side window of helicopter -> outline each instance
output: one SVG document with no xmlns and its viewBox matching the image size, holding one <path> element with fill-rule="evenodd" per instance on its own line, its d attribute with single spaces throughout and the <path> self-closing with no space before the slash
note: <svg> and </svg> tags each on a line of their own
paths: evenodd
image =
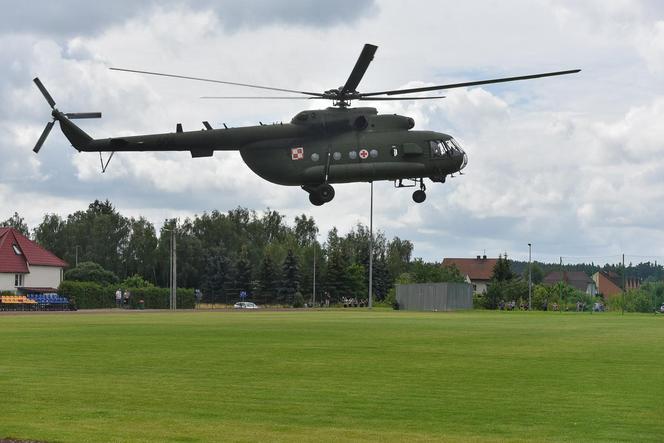
<svg viewBox="0 0 664 443">
<path fill-rule="evenodd" d="M 396 145 L 393 145 L 391 148 L 391 156 L 393 157 L 397 157 L 398 155 L 398 149 Z"/>
<path fill-rule="evenodd" d="M 433 158 L 437 158 L 442 157 L 445 151 L 445 147 L 441 141 L 439 140 L 431 140 L 430 143 L 431 155 Z"/>
</svg>

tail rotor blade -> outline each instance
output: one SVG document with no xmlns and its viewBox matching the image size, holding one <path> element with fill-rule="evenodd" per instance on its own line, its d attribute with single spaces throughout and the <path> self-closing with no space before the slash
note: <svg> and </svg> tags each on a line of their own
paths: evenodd
<svg viewBox="0 0 664 443">
<path fill-rule="evenodd" d="M 54 108 L 56 103 L 55 102 L 46 89 L 38 77 L 37 77 L 33 79 L 33 80 L 36 85 L 39 89 L 49 104 L 51 108 Z"/>
<path fill-rule="evenodd" d="M 54 122 L 48 122 L 45 128 L 33 149 L 34 152 L 37 153 L 39 152 L 44 142 L 48 136 L 54 124 Z"/>
<path fill-rule="evenodd" d="M 85 113 L 65 113 L 65 116 L 70 119 L 80 119 L 97 118 L 101 118 L 103 113 L 99 112 L 87 112 Z"/>
</svg>

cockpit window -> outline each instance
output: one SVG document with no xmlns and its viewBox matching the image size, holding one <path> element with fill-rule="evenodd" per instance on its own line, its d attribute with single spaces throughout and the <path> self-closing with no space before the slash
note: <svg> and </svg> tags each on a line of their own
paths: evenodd
<svg viewBox="0 0 664 443">
<path fill-rule="evenodd" d="M 461 153 L 463 152 L 458 143 L 453 139 L 448 139 L 446 140 L 434 140 L 430 141 L 431 154 L 433 158 L 439 158 L 445 156 L 452 156 L 457 153 Z"/>
</svg>

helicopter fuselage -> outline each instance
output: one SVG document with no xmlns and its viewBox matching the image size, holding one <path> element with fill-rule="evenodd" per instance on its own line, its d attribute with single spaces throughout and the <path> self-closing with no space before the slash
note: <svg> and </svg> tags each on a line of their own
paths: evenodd
<svg viewBox="0 0 664 443">
<path fill-rule="evenodd" d="M 325 183 L 345 183 L 349 182 L 430 178 L 435 181 L 444 181 L 445 177 L 462 169 L 467 161 L 467 156 L 451 136 L 440 132 L 411 130 L 414 125 L 414 120 L 406 116 L 378 114 L 375 108 L 329 108 L 324 110 L 303 111 L 294 117 L 291 123 L 183 132 L 91 140 L 84 143 L 72 143 L 81 151 L 107 152 L 132 151 L 190 151 L 193 157 L 209 157 L 216 150 L 238 150 L 248 167 L 259 176 L 275 184 L 295 186 L 315 186 Z M 68 121 L 63 126 L 63 131 L 67 134 Z"/>
</svg>

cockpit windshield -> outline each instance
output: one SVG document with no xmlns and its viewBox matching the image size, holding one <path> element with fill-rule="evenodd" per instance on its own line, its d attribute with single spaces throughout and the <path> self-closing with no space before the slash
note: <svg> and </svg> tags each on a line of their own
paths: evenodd
<svg viewBox="0 0 664 443">
<path fill-rule="evenodd" d="M 464 153 L 457 141 L 451 138 L 446 140 L 434 140 L 430 141 L 431 156 L 434 158 L 439 158 L 445 156 L 453 157 L 456 154 Z"/>
</svg>

